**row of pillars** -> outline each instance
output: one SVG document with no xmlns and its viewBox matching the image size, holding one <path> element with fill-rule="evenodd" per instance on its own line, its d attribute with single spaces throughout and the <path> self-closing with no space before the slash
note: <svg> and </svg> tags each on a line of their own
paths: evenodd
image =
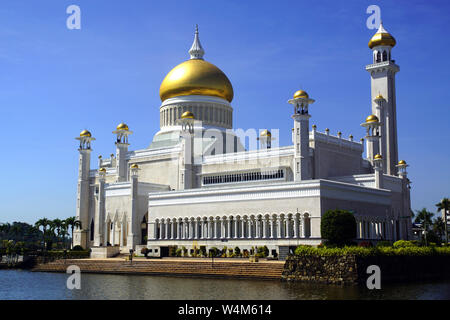
<svg viewBox="0 0 450 320">
<path fill-rule="evenodd" d="M 310 219 L 307 213 L 303 215 L 285 217 L 281 216 L 275 216 L 263 218 L 245 218 L 243 219 L 230 217 L 216 218 L 189 218 L 159 219 L 155 220 L 154 227 L 154 240 L 166 240 L 207 239 L 255 239 L 306 238 L 310 236 Z"/>
</svg>

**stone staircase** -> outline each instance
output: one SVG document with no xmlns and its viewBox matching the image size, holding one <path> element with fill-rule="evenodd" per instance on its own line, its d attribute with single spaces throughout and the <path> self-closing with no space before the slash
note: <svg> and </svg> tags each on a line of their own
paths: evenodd
<svg viewBox="0 0 450 320">
<path fill-rule="evenodd" d="M 66 268 L 71 265 L 76 265 L 80 267 L 81 272 L 92 273 L 161 275 L 182 276 L 205 277 L 233 278 L 250 279 L 280 280 L 284 266 L 284 262 L 260 262 L 254 263 L 241 261 L 237 262 L 215 260 L 213 264 L 210 260 L 197 261 L 161 260 L 134 260 L 131 264 L 129 261 L 113 260 L 101 260 L 80 259 L 76 260 L 60 260 L 36 266 L 32 271 L 51 272 L 66 272 Z"/>
</svg>

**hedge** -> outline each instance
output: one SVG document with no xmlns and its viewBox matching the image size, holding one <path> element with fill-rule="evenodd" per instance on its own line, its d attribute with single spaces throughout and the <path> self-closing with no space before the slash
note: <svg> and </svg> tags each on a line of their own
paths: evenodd
<svg viewBox="0 0 450 320">
<path fill-rule="evenodd" d="M 391 247 L 354 247 L 356 246 L 337 248 L 319 248 L 302 245 L 296 248 L 295 253 L 296 256 L 340 256 L 351 255 L 364 257 L 365 256 L 420 256 L 443 255 L 450 255 L 450 247 L 401 247 L 397 248 Z"/>
<path fill-rule="evenodd" d="M 47 251 L 44 256 L 52 257 L 58 259 L 65 259 L 63 258 L 72 259 L 76 259 L 89 258 L 90 256 L 90 250 L 85 250 L 81 251 L 67 251 L 65 255 L 63 251 Z"/>
</svg>

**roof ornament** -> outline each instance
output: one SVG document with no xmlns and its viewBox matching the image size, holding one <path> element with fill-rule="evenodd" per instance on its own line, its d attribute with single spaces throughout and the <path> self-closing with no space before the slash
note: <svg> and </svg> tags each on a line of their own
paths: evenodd
<svg viewBox="0 0 450 320">
<path fill-rule="evenodd" d="M 196 25 L 195 35 L 194 37 L 194 41 L 189 51 L 190 57 L 190 59 L 199 59 L 203 60 L 203 55 L 204 57 L 205 52 L 201 45 L 199 38 L 198 25 Z"/>
</svg>

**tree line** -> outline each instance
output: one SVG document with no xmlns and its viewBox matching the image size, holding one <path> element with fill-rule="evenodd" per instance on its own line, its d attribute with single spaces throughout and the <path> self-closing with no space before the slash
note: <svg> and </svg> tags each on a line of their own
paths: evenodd
<svg viewBox="0 0 450 320">
<path fill-rule="evenodd" d="M 54 220 L 43 218 L 36 221 L 34 225 L 22 222 L 17 222 L 0 224 L 0 242 L 2 245 L 6 241 L 17 243 L 28 249 L 36 250 L 40 249 L 45 250 L 50 250 L 54 248 L 61 249 L 69 249 L 73 247 L 73 233 L 74 229 L 81 226 L 81 222 L 74 217 L 70 217 L 66 219 L 54 219 Z"/>
</svg>

